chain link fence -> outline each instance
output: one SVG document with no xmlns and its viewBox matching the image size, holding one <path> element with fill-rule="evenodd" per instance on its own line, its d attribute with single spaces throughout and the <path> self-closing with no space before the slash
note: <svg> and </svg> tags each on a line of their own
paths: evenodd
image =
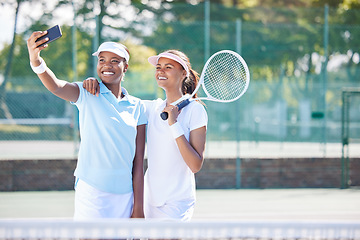
<svg viewBox="0 0 360 240">
<path fill-rule="evenodd" d="M 256 8 L 235 10 L 214 4 L 210 4 L 210 18 L 208 30 L 204 18 L 205 4 L 194 5 L 173 5 L 170 12 L 189 11 L 194 19 L 182 20 L 154 21 L 150 32 L 136 38 L 137 46 L 144 46 L 156 53 L 168 49 L 179 49 L 188 55 L 195 70 L 200 73 L 207 56 L 219 50 L 228 49 L 240 52 L 249 65 L 251 80 L 248 91 L 240 100 L 229 104 L 205 102 L 209 118 L 208 141 L 292 142 L 341 143 L 341 88 L 346 87 L 358 87 L 360 83 L 360 41 L 360 25 L 349 23 L 343 17 L 359 16 L 360 12 L 355 10 L 340 16 L 339 9 L 330 9 L 327 15 L 325 9 L 275 9 Z M 37 77 L 30 69 L 25 41 L 28 33 L 17 35 L 14 59 L 2 98 L 0 125 L 0 141 L 30 141 L 34 140 L 51 141 L 78 141 L 76 111 L 75 107 L 51 94 L 44 88 Z M 41 53 L 48 65 L 60 78 L 72 81 L 76 78 L 79 82 L 93 74 L 92 43 L 97 36 L 89 31 L 81 33 L 78 25 L 77 56 L 77 78 L 74 74 L 72 66 L 74 55 L 71 38 L 71 27 L 63 26 L 63 38 L 52 43 L 50 48 Z M 144 61 L 144 68 L 129 69 L 123 84 L 132 95 L 145 99 L 164 98 L 162 90 L 157 87 L 154 78 L 154 70 Z M 360 138 L 360 103 L 356 102 L 350 106 L 350 131 L 353 138 Z M 0 71 L 3 80 L 9 48 L 1 50 Z M 112 34 L 102 39 L 124 42 L 124 37 L 117 38 Z M 263 21 L 246 20 L 255 15 L 263 16 Z M 225 15 L 237 15 L 239 19 L 225 20 Z M 269 22 L 270 16 L 277 16 L 277 21 Z M 129 50 L 136 53 L 136 46 Z M 326 15 L 330 17 L 326 23 Z M 112 29 L 108 25 L 107 32 Z"/>
</svg>

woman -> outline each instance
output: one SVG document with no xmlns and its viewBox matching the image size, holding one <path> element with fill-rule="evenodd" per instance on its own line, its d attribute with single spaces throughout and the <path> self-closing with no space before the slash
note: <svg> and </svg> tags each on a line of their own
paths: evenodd
<svg viewBox="0 0 360 240">
<path fill-rule="evenodd" d="M 128 67 L 129 54 L 125 46 L 112 42 L 106 42 L 100 45 L 97 52 L 92 55 L 98 57 L 97 72 L 99 77 L 102 81 L 99 87 L 99 97 L 94 97 L 83 89 L 81 82 L 73 83 L 58 79 L 55 75 L 46 65 L 40 54 L 41 50 L 47 47 L 47 38 L 36 42 L 37 39 L 45 35 L 47 31 L 42 32 L 34 32 L 27 41 L 31 67 L 38 76 L 46 88 L 55 95 L 76 105 L 79 110 L 79 121 L 81 141 L 77 165 L 74 175 L 76 176 L 75 190 L 75 207 L 74 220 L 86 219 L 143 217 L 143 164 L 145 140 L 146 117 L 144 113 L 145 107 L 140 100 L 129 95 L 125 89 L 121 87 L 121 82 Z"/>
<path fill-rule="evenodd" d="M 197 73 L 192 69 L 188 57 L 183 53 L 176 50 L 169 50 L 156 56 L 152 56 L 148 60 L 152 65 L 156 66 L 156 71 L 155 76 L 158 86 L 164 89 L 166 94 L 166 100 L 159 99 L 152 101 L 144 101 L 146 106 L 146 113 L 148 117 L 147 140 L 147 145 L 148 167 L 145 175 L 144 198 L 144 208 L 145 218 L 176 219 L 183 221 L 189 221 L 193 214 L 196 199 L 195 192 L 196 187 L 194 173 L 198 172 L 201 168 L 204 160 L 204 155 L 206 136 L 207 114 L 203 105 L 196 101 L 193 101 L 179 112 L 177 107 L 170 104 L 187 94 L 191 94 L 198 83 L 199 77 Z M 86 80 L 84 84 L 88 91 L 94 94 L 98 93 L 96 81 Z M 162 120 L 160 115 L 163 111 L 167 112 L 169 116 L 166 121 Z"/>
</svg>

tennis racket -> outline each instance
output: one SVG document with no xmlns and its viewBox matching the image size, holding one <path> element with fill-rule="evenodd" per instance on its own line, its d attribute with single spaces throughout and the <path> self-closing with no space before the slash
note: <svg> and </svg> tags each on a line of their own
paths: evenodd
<svg viewBox="0 0 360 240">
<path fill-rule="evenodd" d="M 200 77 L 199 83 L 191 95 L 189 94 L 185 95 L 180 99 L 172 104 L 180 110 L 186 106 L 192 101 L 197 100 L 209 100 L 219 102 L 232 102 L 240 98 L 246 91 L 249 85 L 250 80 L 250 76 L 247 64 L 241 56 L 235 52 L 228 50 L 222 50 L 212 55 L 205 64 Z M 199 89 L 201 85 L 207 97 L 192 98 Z M 163 111 L 160 115 L 163 120 L 168 119 L 168 113 Z"/>
</svg>

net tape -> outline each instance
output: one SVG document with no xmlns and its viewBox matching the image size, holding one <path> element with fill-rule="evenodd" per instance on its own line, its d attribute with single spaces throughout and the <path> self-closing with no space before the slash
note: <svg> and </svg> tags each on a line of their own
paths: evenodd
<svg viewBox="0 0 360 240">
<path fill-rule="evenodd" d="M 330 222 L 308 221 L 304 222 L 298 221 L 211 221 L 194 221 L 188 222 L 166 221 L 146 220 L 140 219 L 112 220 L 80 221 L 52 219 L 22 219 L 4 220 L 0 220 L 0 239 L 75 239 L 79 238 L 94 239 L 119 239 L 130 238 L 183 239 L 355 239 L 360 239 L 360 222 Z"/>
</svg>

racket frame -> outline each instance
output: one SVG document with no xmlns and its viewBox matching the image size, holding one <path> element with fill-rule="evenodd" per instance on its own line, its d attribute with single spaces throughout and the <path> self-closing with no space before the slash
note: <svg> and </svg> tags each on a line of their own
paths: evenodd
<svg viewBox="0 0 360 240">
<path fill-rule="evenodd" d="M 197 100 L 208 100 L 218 102 L 223 102 L 223 103 L 236 101 L 238 99 L 247 91 L 249 85 L 250 79 L 250 75 L 248 67 L 244 59 L 237 53 L 233 51 L 229 50 L 221 50 L 212 55 L 206 62 L 204 66 L 200 77 L 199 82 L 191 95 L 187 94 L 183 96 L 179 99 L 170 105 L 177 106 L 179 110 L 180 110 L 186 106 L 192 101 Z M 228 100 L 220 100 L 211 96 L 207 90 L 205 86 L 204 81 L 205 76 L 207 67 L 213 58 L 218 55 L 224 53 L 228 53 L 233 55 L 239 60 L 244 68 L 245 73 L 246 77 L 246 85 L 242 91 L 240 95 L 235 98 Z M 207 96 L 205 97 L 193 98 L 193 97 L 198 91 L 200 87 L 201 85 L 204 91 Z M 169 117 L 168 116 L 167 112 L 162 112 L 160 116 L 164 120 L 165 120 Z"/>
</svg>

